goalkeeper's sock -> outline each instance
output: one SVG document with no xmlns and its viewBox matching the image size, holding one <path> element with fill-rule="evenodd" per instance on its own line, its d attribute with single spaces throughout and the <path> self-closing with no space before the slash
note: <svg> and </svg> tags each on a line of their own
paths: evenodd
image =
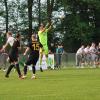
<svg viewBox="0 0 100 100">
<path fill-rule="evenodd" d="M 40 71 L 43 72 L 42 65 L 41 67 L 42 63 L 42 59 L 40 57 L 39 61 Z"/>
<path fill-rule="evenodd" d="M 46 63 L 48 68 L 49 66 L 47 65 L 49 65 L 48 61 L 48 57 L 46 57 Z"/>
</svg>

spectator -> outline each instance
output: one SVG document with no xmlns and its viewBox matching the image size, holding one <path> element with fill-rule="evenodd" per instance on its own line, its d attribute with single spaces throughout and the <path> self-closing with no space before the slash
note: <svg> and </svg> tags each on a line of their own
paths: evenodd
<svg viewBox="0 0 100 100">
<path fill-rule="evenodd" d="M 63 46 L 61 44 L 57 46 L 59 47 L 56 48 L 56 66 L 57 68 L 61 68 L 61 57 L 63 53 L 64 49 L 63 51 Z"/>
<path fill-rule="evenodd" d="M 53 43 L 51 43 L 49 50 L 50 55 L 51 54 L 54 54 L 55 52 L 55 48 Z"/>
<path fill-rule="evenodd" d="M 91 66 L 92 64 L 95 69 L 97 61 L 98 58 L 96 45 L 95 43 L 92 43 L 89 51 L 90 51 L 91 57 Z"/>
<path fill-rule="evenodd" d="M 90 46 L 88 44 L 84 50 L 85 54 L 85 65 L 90 65 L 91 59 L 90 50 L 89 52 Z"/>
<path fill-rule="evenodd" d="M 98 66 L 100 63 L 100 41 L 97 47 L 98 53 Z"/>
</svg>

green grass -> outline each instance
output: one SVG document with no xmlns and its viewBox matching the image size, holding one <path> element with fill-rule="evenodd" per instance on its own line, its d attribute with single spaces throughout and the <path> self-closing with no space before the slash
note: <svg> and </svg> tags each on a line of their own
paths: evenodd
<svg viewBox="0 0 100 100">
<path fill-rule="evenodd" d="M 55 70 L 51 70 L 45 71 L 42 73 L 38 71 L 37 74 L 37 76 L 38 78 L 34 80 L 31 80 L 31 72 L 28 72 L 28 76 L 27 79 L 21 80 L 17 78 L 17 74 L 18 73 L 14 72 L 11 73 L 9 78 L 7 80 L 4 76 L 5 73 L 1 71 L 0 72 L 0 100 L 99 100 L 100 98 L 100 69 L 81 69 L 67 68 L 69 69 Z"/>
</svg>

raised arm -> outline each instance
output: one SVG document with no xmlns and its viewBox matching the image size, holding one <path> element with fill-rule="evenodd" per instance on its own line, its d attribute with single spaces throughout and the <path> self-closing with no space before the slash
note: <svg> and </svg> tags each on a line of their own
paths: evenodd
<svg viewBox="0 0 100 100">
<path fill-rule="evenodd" d="M 48 23 L 47 31 L 48 29 L 48 31 L 51 30 L 53 23 L 51 21 L 50 23 Z"/>
<path fill-rule="evenodd" d="M 52 23 L 50 24 L 51 23 L 47 23 L 46 25 L 41 32 L 41 33 L 47 30 L 48 32 L 52 27 Z"/>
</svg>

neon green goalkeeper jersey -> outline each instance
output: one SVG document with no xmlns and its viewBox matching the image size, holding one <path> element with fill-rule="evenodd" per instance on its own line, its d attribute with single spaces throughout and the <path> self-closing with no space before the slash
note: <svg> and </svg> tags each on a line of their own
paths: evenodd
<svg viewBox="0 0 100 100">
<path fill-rule="evenodd" d="M 42 45 L 47 45 L 47 40 L 48 42 L 47 34 L 48 30 L 47 28 L 44 32 L 40 31 L 38 32 L 39 40 Z"/>
</svg>

